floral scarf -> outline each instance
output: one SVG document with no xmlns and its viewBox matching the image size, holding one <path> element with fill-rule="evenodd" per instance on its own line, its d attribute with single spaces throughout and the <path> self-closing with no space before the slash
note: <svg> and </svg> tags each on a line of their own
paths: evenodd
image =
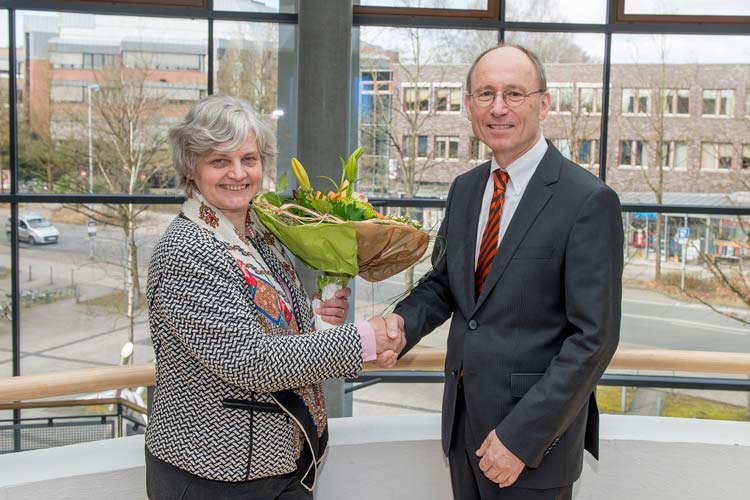
<svg viewBox="0 0 750 500">
<path fill-rule="evenodd" d="M 266 330 L 291 330 L 293 334 L 299 334 L 299 327 L 295 318 L 291 291 L 286 283 L 275 274 L 258 248 L 253 242 L 259 238 L 256 228 L 260 225 L 253 210 L 249 208 L 247 212 L 245 230 L 248 237 L 241 235 L 223 214 L 213 206 L 199 193 L 195 193 L 183 204 L 182 214 L 202 228 L 211 233 L 222 244 L 238 265 L 246 282 L 251 288 L 253 301 L 259 314 L 259 318 Z M 274 245 L 264 245 L 263 252 L 271 251 L 279 262 L 286 262 L 286 259 Z"/>
</svg>

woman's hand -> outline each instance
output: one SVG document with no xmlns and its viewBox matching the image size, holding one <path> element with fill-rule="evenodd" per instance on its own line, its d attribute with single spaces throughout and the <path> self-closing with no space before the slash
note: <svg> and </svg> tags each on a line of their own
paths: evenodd
<svg viewBox="0 0 750 500">
<path fill-rule="evenodd" d="M 337 291 L 334 298 L 325 301 L 321 301 L 315 312 L 324 322 L 337 326 L 341 325 L 345 322 L 349 308 L 348 298 L 351 294 L 351 288 L 345 287 Z"/>
</svg>

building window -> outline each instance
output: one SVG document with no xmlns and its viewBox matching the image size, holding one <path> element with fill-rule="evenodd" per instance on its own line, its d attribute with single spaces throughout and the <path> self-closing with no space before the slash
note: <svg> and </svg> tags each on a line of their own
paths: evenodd
<svg viewBox="0 0 750 500">
<path fill-rule="evenodd" d="M 746 144 L 744 146 L 743 144 L 742 163 L 742 169 L 745 170 L 750 169 L 750 145 Z"/>
<path fill-rule="evenodd" d="M 689 115 L 689 89 L 662 89 L 661 92 L 663 107 L 663 113 L 666 115 Z"/>
<path fill-rule="evenodd" d="M 491 159 L 491 150 L 483 143 L 478 139 L 476 137 L 472 137 L 470 146 L 471 158 L 473 160 L 485 161 Z"/>
<path fill-rule="evenodd" d="M 645 115 L 649 113 L 650 107 L 650 90 L 647 89 L 622 88 L 622 114 L 640 114 Z"/>
<path fill-rule="evenodd" d="M 427 154 L 428 136 L 420 135 L 416 136 L 417 140 L 416 149 L 416 156 L 419 158 L 426 158 Z M 404 157 L 413 157 L 415 151 L 414 136 L 408 135 L 410 136 L 404 136 Z"/>
<path fill-rule="evenodd" d="M 435 89 L 435 110 L 439 112 L 457 112 L 461 110 L 461 101 L 462 95 L 460 87 L 440 87 Z"/>
<path fill-rule="evenodd" d="M 361 71 L 361 85 L 362 91 L 377 91 L 390 93 L 391 89 L 392 71 L 369 70 L 371 71 Z"/>
<path fill-rule="evenodd" d="M 683 142 L 663 142 L 661 145 L 661 157 L 660 162 L 662 167 L 666 169 L 687 169 L 687 143 Z"/>
<path fill-rule="evenodd" d="M 364 124 L 386 124 L 390 123 L 391 117 L 391 102 L 392 98 L 391 91 L 391 83 L 389 79 L 392 75 L 390 71 L 369 70 L 361 72 L 360 107 L 360 121 Z"/>
<path fill-rule="evenodd" d="M 459 137 L 437 136 L 435 139 L 435 157 L 439 159 L 458 159 L 458 155 Z"/>
<path fill-rule="evenodd" d="M 50 100 L 53 102 L 84 102 L 84 87 L 80 85 L 71 86 L 71 85 L 64 86 L 66 85 L 53 84 L 50 89 Z"/>
<path fill-rule="evenodd" d="M 581 165 L 586 166 L 592 166 L 598 164 L 598 141 L 594 140 L 581 140 L 579 144 L 578 153 L 578 159 Z"/>
<path fill-rule="evenodd" d="M 708 116 L 733 116 L 734 100 L 734 90 L 728 89 L 724 89 L 720 90 L 703 90 L 703 115 Z"/>
<path fill-rule="evenodd" d="M 732 145 L 724 143 L 702 143 L 701 148 L 702 155 L 701 164 L 701 168 L 705 170 L 730 170 L 732 163 Z"/>
<path fill-rule="evenodd" d="M 579 107 L 579 113 L 596 114 L 601 113 L 602 105 L 602 89 L 597 87 L 582 87 L 578 89 Z"/>
<path fill-rule="evenodd" d="M 648 164 L 647 157 L 647 143 L 643 141 L 633 140 L 621 140 L 619 143 L 620 152 L 619 157 L 619 163 L 621 167 L 639 167 L 646 168 Z"/>
<path fill-rule="evenodd" d="M 572 112 L 573 104 L 573 88 L 570 86 L 550 86 L 548 90 L 549 90 L 551 97 L 550 112 L 556 113 L 557 112 L 563 113 L 564 112 L 568 113 Z"/>
<path fill-rule="evenodd" d="M 410 87 L 404 89 L 404 111 L 410 111 L 425 112 L 429 111 L 429 87 Z"/>
</svg>

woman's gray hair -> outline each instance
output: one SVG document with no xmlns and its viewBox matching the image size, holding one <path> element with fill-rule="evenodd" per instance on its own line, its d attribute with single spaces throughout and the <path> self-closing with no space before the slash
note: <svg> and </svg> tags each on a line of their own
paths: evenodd
<svg viewBox="0 0 750 500">
<path fill-rule="evenodd" d="M 250 133 L 255 134 L 257 147 L 262 165 L 270 163 L 275 156 L 274 135 L 270 127 L 258 115 L 247 102 L 230 96 L 220 95 L 211 95 L 199 101 L 193 106 L 180 123 L 170 129 L 168 137 L 172 150 L 173 164 L 178 173 L 180 186 L 184 186 L 186 196 L 191 197 L 195 187 L 190 178 L 194 176 L 197 163 L 211 151 L 227 152 L 236 150 L 243 145 Z"/>
</svg>

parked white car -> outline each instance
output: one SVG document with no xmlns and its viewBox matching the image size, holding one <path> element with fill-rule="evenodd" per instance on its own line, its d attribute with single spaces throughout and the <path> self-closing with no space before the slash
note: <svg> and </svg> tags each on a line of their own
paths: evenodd
<svg viewBox="0 0 750 500">
<path fill-rule="evenodd" d="M 54 226 L 43 216 L 33 213 L 23 213 L 19 214 L 18 227 L 18 237 L 20 241 L 24 241 L 32 245 L 57 243 L 59 238 L 59 230 Z M 5 225 L 5 232 L 9 240 L 11 231 L 10 218 L 7 218 Z"/>
</svg>

